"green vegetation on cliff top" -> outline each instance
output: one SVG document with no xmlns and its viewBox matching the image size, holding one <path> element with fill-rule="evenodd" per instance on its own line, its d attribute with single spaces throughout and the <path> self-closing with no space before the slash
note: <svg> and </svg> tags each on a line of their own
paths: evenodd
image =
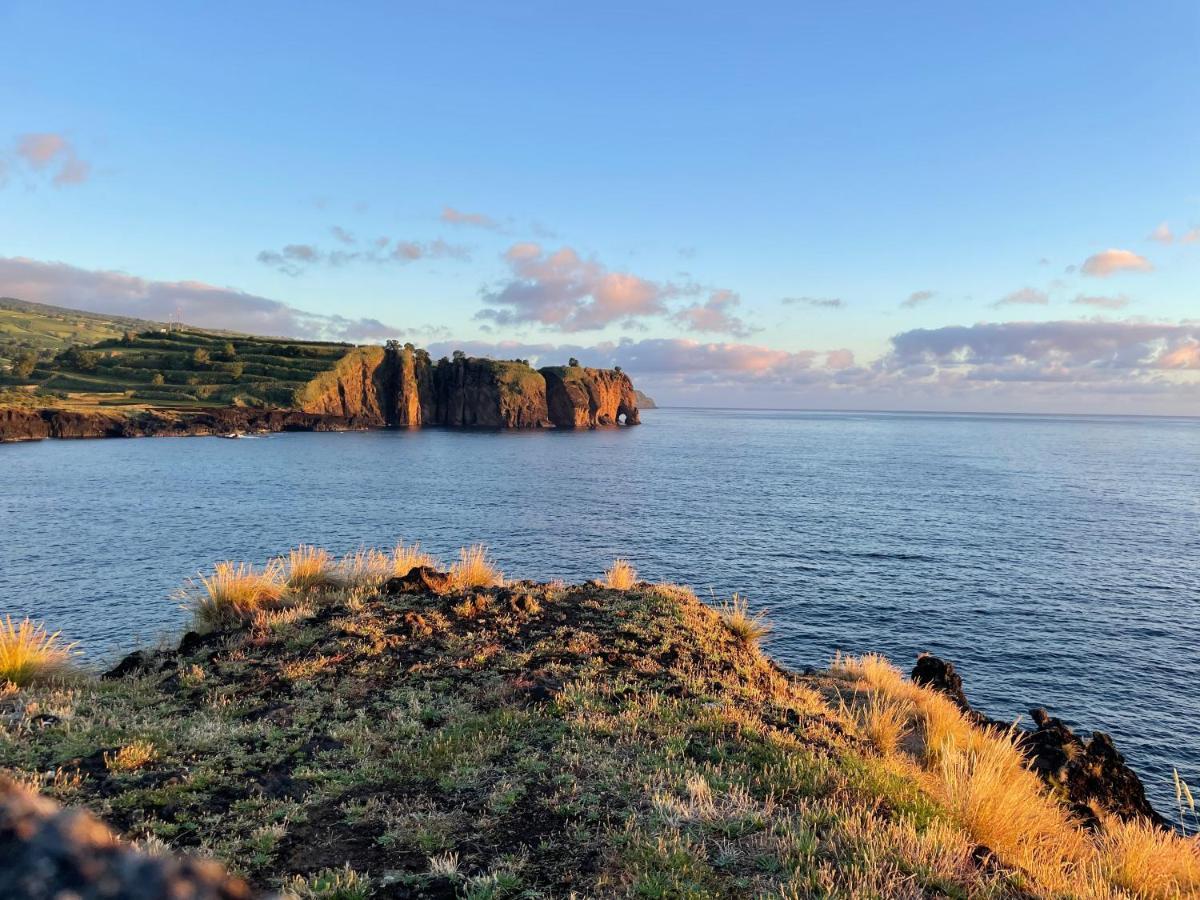
<svg viewBox="0 0 1200 900">
<path fill-rule="evenodd" d="M 454 577 L 387 578 L 420 558 L 410 549 L 391 556 L 368 551 L 337 565 L 322 551 L 303 550 L 264 571 L 228 566 L 191 591 L 212 630 L 186 638 L 181 650 L 151 655 L 141 673 L 107 680 L 54 678 L 0 695 L 0 767 L 32 788 L 90 809 L 142 846 L 212 855 L 262 888 L 285 888 L 302 897 L 1131 897 L 1185 896 L 1200 886 L 1200 861 L 1193 842 L 1147 827 L 1108 822 L 1099 834 L 1082 831 L 1025 767 L 1008 739 L 973 727 L 947 698 L 911 684 L 878 658 L 838 661 L 829 673 L 802 677 L 776 667 L 756 646 L 763 625 L 737 602 L 713 610 L 682 587 L 641 583 L 627 566 L 613 566 L 607 581 L 575 586 L 498 581 L 482 553 L 464 554 Z"/>
</svg>

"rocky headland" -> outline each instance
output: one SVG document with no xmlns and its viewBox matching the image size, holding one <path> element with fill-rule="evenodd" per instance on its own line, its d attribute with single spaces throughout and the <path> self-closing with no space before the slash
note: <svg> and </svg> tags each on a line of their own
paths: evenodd
<svg viewBox="0 0 1200 900">
<path fill-rule="evenodd" d="M 169 885 L 172 896 L 229 897 L 276 893 L 296 898 L 603 897 L 1190 897 L 1200 890 L 1200 847 L 1155 816 L 1120 757 L 1074 769 L 1068 760 L 1098 755 L 1040 720 L 1035 731 L 1016 733 L 971 710 L 952 666 L 928 657 L 909 679 L 880 657 L 838 658 L 828 670 L 801 674 L 780 668 L 759 647 L 770 626 L 738 598 L 710 607 L 682 586 L 641 582 L 627 565 L 583 585 L 504 580 L 481 551 L 467 552 L 448 570 L 411 548 L 353 554 L 342 561 L 303 547 L 266 569 L 220 568 L 184 592 L 197 623 L 176 647 L 133 653 L 102 678 L 59 674 L 0 692 L 0 769 L 12 781 L 0 789 L 0 886 L 33 885 L 23 897 L 169 896 L 140 886 Z M 1086 771 L 1109 783 L 1076 791 L 1071 773 Z M 229 878 L 195 856 L 214 858 L 236 876 Z"/>
<path fill-rule="evenodd" d="M 79 438 L 196 435 L 259 431 L 334 431 L 376 428 L 437 426 L 504 429 L 581 428 L 639 424 L 639 414 L 634 388 L 628 376 L 618 371 L 575 366 L 534 369 L 522 361 L 505 361 L 457 355 L 434 362 L 424 350 L 394 344 L 352 348 L 331 367 L 298 389 L 287 408 L 256 408 L 243 406 L 145 407 L 129 410 L 120 407 L 0 406 L 0 441 Z"/>
</svg>

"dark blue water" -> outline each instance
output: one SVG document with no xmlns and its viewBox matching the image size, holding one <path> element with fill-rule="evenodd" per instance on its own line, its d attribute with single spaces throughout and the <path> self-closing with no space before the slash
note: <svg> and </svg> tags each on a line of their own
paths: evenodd
<svg viewBox="0 0 1200 900">
<path fill-rule="evenodd" d="M 260 561 L 303 541 L 341 551 L 414 539 L 446 558 L 464 543 L 487 542 L 509 576 L 576 580 L 596 576 L 615 555 L 628 555 L 645 577 L 689 583 L 703 596 L 742 592 L 774 618 L 773 653 L 790 665 L 823 664 L 837 651 L 881 651 L 906 667 L 925 649 L 958 662 L 972 700 L 996 716 L 1014 717 L 1039 704 L 1082 728 L 1110 731 L 1144 778 L 1161 808 L 1172 808 L 1171 768 L 1200 785 L 1200 420 L 855 414 L 657 410 L 641 428 L 579 433 L 476 433 L 437 430 L 351 434 L 296 434 L 237 441 L 206 438 L 0 445 L 0 613 L 35 617 L 77 639 L 94 659 L 107 658 L 182 625 L 183 615 L 168 597 L 184 578 L 224 557 Z"/>
</svg>

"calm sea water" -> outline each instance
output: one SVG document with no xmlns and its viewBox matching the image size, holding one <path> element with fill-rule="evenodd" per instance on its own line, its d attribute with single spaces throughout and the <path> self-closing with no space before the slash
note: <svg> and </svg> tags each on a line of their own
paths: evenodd
<svg viewBox="0 0 1200 900">
<path fill-rule="evenodd" d="M 204 438 L 83 441 L 0 446 L 0 612 L 41 619 L 78 641 L 97 663 L 183 626 L 183 615 L 168 597 L 184 578 L 224 557 L 260 561 L 302 541 L 341 551 L 414 539 L 447 558 L 462 544 L 487 542 L 509 576 L 576 580 L 596 576 L 615 555 L 629 555 L 645 577 L 689 583 L 703 596 L 742 592 L 774 618 L 771 652 L 790 666 L 823 665 L 836 652 L 882 651 L 907 668 L 923 649 L 958 663 L 973 701 L 995 716 L 1015 717 L 1040 704 L 1078 727 L 1109 731 L 1140 773 L 1161 809 L 1172 808 L 1171 768 L 1200 785 L 1200 419 L 804 413 L 667 409 L 648 412 L 641 428 L 592 432 L 480 433 L 443 430 L 281 435 L 238 441 Z"/>
</svg>

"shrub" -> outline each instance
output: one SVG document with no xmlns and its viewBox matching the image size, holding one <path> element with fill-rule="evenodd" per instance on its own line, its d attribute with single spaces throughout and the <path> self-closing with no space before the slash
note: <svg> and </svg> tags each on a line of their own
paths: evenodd
<svg viewBox="0 0 1200 900">
<path fill-rule="evenodd" d="M 497 586 L 503 584 L 503 576 L 488 556 L 485 545 L 475 545 L 460 550 L 459 561 L 453 564 L 450 570 L 452 588 L 456 590 Z"/>
<path fill-rule="evenodd" d="M 729 631 L 738 641 L 747 646 L 755 647 L 761 639 L 771 631 L 772 627 L 767 621 L 764 612 L 750 613 L 747 600 L 735 593 L 730 600 L 722 603 L 719 613 L 724 624 Z"/>
<path fill-rule="evenodd" d="M 40 679 L 63 673 L 68 669 L 70 659 L 75 645 L 62 643 L 59 631 L 49 635 L 41 624 L 36 624 L 27 618 L 16 626 L 7 615 L 0 627 L 0 682 L 9 681 L 20 688 Z"/>
<path fill-rule="evenodd" d="M 627 590 L 633 587 L 637 580 L 637 571 L 625 558 L 617 558 L 605 572 L 602 582 L 604 587 L 616 590 Z"/>
<path fill-rule="evenodd" d="M 258 610 L 279 604 L 284 597 L 284 583 L 282 575 L 282 565 L 279 560 L 274 560 L 261 570 L 244 563 L 223 562 L 216 565 L 212 574 L 208 576 L 200 575 L 189 594 L 189 604 L 200 622 L 212 625 L 221 625 L 251 617 Z"/>
</svg>

